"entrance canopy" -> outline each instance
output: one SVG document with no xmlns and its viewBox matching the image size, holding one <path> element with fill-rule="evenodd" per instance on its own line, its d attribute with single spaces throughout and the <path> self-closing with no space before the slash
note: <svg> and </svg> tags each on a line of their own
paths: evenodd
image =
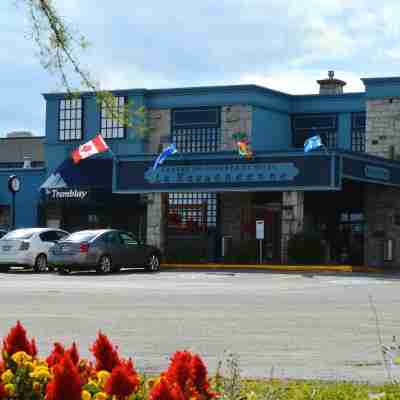
<svg viewBox="0 0 400 400">
<path fill-rule="evenodd" d="M 120 193 L 179 192 L 191 192 L 195 191 L 204 192 L 250 191 L 341 190 L 343 178 L 360 181 L 400 187 L 400 162 L 359 153 L 338 150 L 316 151 L 306 153 L 294 150 L 290 152 L 280 152 L 258 153 L 250 160 L 243 159 L 231 152 L 223 152 L 210 154 L 200 153 L 193 153 L 177 154 L 170 157 L 160 166 L 155 170 L 151 169 L 157 155 L 125 157 L 116 162 L 116 172 L 113 183 L 113 192 Z"/>
<path fill-rule="evenodd" d="M 77 164 L 73 163 L 72 159 L 65 159 L 51 174 L 39 188 L 47 190 L 54 189 L 82 188 L 107 189 L 111 190 L 112 184 L 112 168 L 113 170 L 112 160 L 108 159 L 91 159 L 83 160 Z"/>
</svg>

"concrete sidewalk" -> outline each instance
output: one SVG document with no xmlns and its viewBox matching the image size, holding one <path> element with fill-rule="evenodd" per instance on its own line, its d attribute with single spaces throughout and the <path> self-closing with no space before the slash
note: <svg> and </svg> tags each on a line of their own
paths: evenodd
<svg viewBox="0 0 400 400">
<path fill-rule="evenodd" d="M 393 270 L 389 271 L 385 270 L 382 268 L 377 268 L 361 266 L 341 265 L 276 265 L 254 264 L 233 264 L 211 263 L 187 263 L 183 264 L 175 263 L 164 263 L 160 265 L 162 269 L 189 269 L 216 270 L 259 270 L 279 272 L 332 272 L 377 273 L 394 272 Z"/>
</svg>

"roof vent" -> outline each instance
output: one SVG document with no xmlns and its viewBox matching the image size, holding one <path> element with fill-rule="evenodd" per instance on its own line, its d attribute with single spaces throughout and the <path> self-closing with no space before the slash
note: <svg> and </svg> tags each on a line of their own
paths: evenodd
<svg viewBox="0 0 400 400">
<path fill-rule="evenodd" d="M 24 169 L 28 169 L 32 167 L 32 157 L 28 156 L 24 156 L 23 167 Z"/>
<path fill-rule="evenodd" d="M 343 94 L 343 87 L 347 84 L 344 81 L 334 78 L 334 72 L 335 71 L 332 70 L 328 71 L 328 79 L 318 80 L 317 81 L 320 86 L 319 93 L 321 95 L 338 95 Z"/>
</svg>

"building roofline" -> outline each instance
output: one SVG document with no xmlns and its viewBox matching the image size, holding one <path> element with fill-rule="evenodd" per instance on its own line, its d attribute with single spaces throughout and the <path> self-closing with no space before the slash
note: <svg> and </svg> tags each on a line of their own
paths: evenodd
<svg viewBox="0 0 400 400">
<path fill-rule="evenodd" d="M 361 80 L 364 84 L 377 83 L 386 83 L 391 82 L 396 83 L 400 83 L 400 77 L 398 76 L 396 77 L 386 77 L 368 78 L 361 78 Z"/>
</svg>

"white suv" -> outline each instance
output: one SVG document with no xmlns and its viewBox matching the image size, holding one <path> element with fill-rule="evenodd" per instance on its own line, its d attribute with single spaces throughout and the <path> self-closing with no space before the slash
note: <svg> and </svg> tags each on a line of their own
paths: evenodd
<svg viewBox="0 0 400 400">
<path fill-rule="evenodd" d="M 33 268 L 35 272 L 44 272 L 48 270 L 48 256 L 50 248 L 59 240 L 68 235 L 68 232 L 59 229 L 47 228 L 26 228 L 22 229 L 17 229 L 9 232 L 0 239 L 0 272 L 8 271 L 10 267 L 17 266 L 27 268 Z"/>
</svg>

